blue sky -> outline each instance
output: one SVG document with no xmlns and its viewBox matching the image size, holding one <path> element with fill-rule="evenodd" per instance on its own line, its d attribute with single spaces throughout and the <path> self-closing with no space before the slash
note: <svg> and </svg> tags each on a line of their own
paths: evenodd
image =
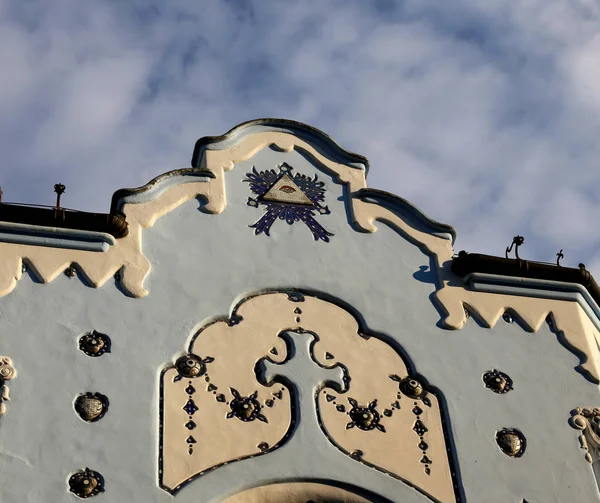
<svg viewBox="0 0 600 503">
<path fill-rule="evenodd" d="M 554 262 L 557 250 L 564 248 L 563 264 L 575 267 L 581 261 L 600 277 L 600 3 L 596 0 L 415 0 L 141 1 L 0 1 L 0 180 L 6 201 L 53 204 L 53 183 L 66 184 L 65 206 L 90 211 L 108 212 L 111 194 L 119 188 L 142 185 L 161 172 L 188 166 L 196 138 L 223 133 L 238 123 L 258 117 L 280 117 L 301 121 L 322 129 L 348 149 L 366 155 L 372 161 L 368 185 L 396 193 L 415 204 L 434 219 L 454 226 L 459 233 L 455 248 L 501 255 L 515 234 L 525 235 L 521 257 Z"/>
</svg>

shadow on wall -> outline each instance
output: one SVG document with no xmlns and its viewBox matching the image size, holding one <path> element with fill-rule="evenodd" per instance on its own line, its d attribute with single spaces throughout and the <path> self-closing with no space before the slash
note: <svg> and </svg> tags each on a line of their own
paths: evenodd
<svg viewBox="0 0 600 503">
<path fill-rule="evenodd" d="M 252 488 L 241 492 L 227 499 L 224 503 L 342 503 L 392 503 L 388 500 L 372 494 L 359 488 L 346 486 L 341 487 L 336 484 L 330 484 L 326 482 L 285 482 Z"/>
</svg>

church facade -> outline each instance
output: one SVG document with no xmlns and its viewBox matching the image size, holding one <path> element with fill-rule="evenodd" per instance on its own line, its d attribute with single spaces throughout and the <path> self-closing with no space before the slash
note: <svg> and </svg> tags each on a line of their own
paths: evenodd
<svg viewBox="0 0 600 503">
<path fill-rule="evenodd" d="M 368 159 L 345 150 L 320 130 L 287 120 L 261 119 L 239 125 L 223 136 L 203 138 L 196 143 L 190 168 L 166 172 L 142 187 L 116 191 L 107 215 L 0 204 L 0 502 L 68 502 L 83 499 L 112 502 L 245 502 L 552 503 L 600 501 L 600 418 L 599 287 L 583 264 L 577 269 L 519 259 L 520 236 L 502 257 L 454 251 L 455 229 L 432 220 L 403 198 L 367 187 Z"/>
</svg>

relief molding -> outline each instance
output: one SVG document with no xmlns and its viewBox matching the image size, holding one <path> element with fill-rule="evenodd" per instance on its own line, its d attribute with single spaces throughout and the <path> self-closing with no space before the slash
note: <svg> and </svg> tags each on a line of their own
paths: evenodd
<svg viewBox="0 0 600 503">
<path fill-rule="evenodd" d="M 17 372 L 10 357 L 0 356 L 0 416 L 4 415 L 6 411 L 6 403 L 4 403 L 10 399 L 9 389 L 6 383 L 17 376 Z"/>
<path fill-rule="evenodd" d="M 6 295 L 14 289 L 17 281 L 22 278 L 24 262 L 41 282 L 48 283 L 52 281 L 68 268 L 74 267 L 92 287 L 99 288 L 118 272 L 120 276 L 120 283 L 125 293 L 133 297 L 143 297 L 148 293 L 143 286 L 144 281 L 150 270 L 150 263 L 142 251 L 142 230 L 151 227 L 157 219 L 189 200 L 201 196 L 209 202 L 202 208 L 208 213 L 220 213 L 225 207 L 223 179 L 216 179 L 211 176 L 201 177 L 196 170 L 188 169 L 168 173 L 159 177 L 140 189 L 134 189 L 133 192 L 148 191 L 159 185 L 166 185 L 161 190 L 154 190 L 156 196 L 149 200 L 142 199 L 138 201 L 125 197 L 117 204 L 119 211 L 125 215 L 129 226 L 129 234 L 116 240 L 107 235 L 96 233 L 101 236 L 106 236 L 110 245 L 99 251 L 0 242 L 0 252 L 2 256 L 0 263 L 0 296 Z M 182 180 L 179 185 L 168 184 L 168 180 L 173 177 L 178 177 Z"/>
<path fill-rule="evenodd" d="M 585 452 L 585 459 L 590 463 L 597 463 L 600 459 L 600 407 L 578 407 L 572 411 L 572 416 L 570 419 L 570 423 L 573 428 L 581 431 L 579 438 L 580 446 Z"/>
</svg>

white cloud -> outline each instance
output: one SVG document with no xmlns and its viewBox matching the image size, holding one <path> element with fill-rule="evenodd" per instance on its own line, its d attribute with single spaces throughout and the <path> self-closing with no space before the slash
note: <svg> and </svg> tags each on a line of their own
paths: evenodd
<svg viewBox="0 0 600 503">
<path fill-rule="evenodd" d="M 600 187 L 600 72 L 599 3 L 589 0 L 474 1 L 408 0 L 401 2 L 324 1 L 256 2 L 133 2 L 125 3 L 21 2 L 0 0 L 0 44 L 11 51 L 0 51 L 0 147 L 3 151 L 2 184 L 6 199 L 39 203 L 52 202 L 52 184 L 61 181 L 66 184 L 65 205 L 106 212 L 113 191 L 123 186 L 138 186 L 161 172 L 187 165 L 197 137 L 223 133 L 239 122 L 257 117 L 278 116 L 304 121 L 324 130 L 348 149 L 362 153 L 371 159 L 370 185 L 392 191 L 412 201 L 433 218 L 454 225 L 460 233 L 457 247 L 501 255 L 514 234 L 526 235 L 523 257 L 551 261 L 559 248 L 565 248 L 565 265 L 600 264 L 599 237 L 594 227 L 600 207 L 595 188 Z"/>
</svg>

